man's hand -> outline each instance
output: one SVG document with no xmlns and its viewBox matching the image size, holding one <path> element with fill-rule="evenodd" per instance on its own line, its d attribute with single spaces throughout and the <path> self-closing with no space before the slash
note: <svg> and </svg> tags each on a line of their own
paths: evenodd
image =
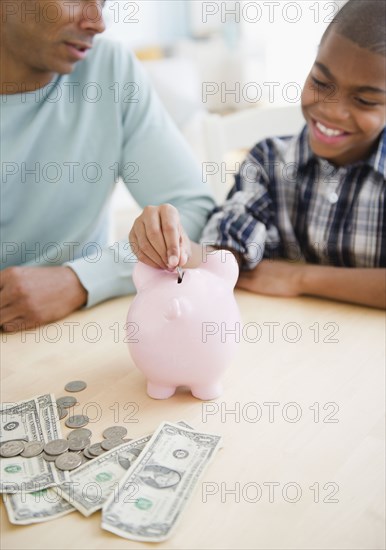
<svg viewBox="0 0 386 550">
<path fill-rule="evenodd" d="M 178 266 L 184 267 L 192 253 L 192 248 L 191 243 L 184 230 L 181 224 L 178 210 L 173 206 L 169 204 L 164 204 L 159 206 L 147 206 L 142 213 L 135 221 L 129 235 L 129 241 L 134 252 L 139 260 L 153 267 L 170 270 L 174 270 Z"/>
<path fill-rule="evenodd" d="M 5 332 L 12 332 L 34 327 L 61 319 L 87 303 L 87 292 L 81 284 L 77 276 L 69 267 L 60 266 L 58 267 L 10 267 L 0 272 L 0 325 Z"/>
<path fill-rule="evenodd" d="M 240 276 L 236 287 L 260 294 L 275 296 L 290 297 L 298 296 L 302 293 L 301 278 L 304 265 L 300 264 L 293 264 L 283 261 L 277 261 L 263 260 L 257 267 L 250 271 L 244 271 L 240 272 Z"/>
</svg>

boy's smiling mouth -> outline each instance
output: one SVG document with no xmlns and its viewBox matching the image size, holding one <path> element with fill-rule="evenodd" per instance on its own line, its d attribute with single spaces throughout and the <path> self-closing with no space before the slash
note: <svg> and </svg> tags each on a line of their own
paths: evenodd
<svg viewBox="0 0 386 550">
<path fill-rule="evenodd" d="M 320 132 L 321 131 L 324 135 L 331 137 L 341 135 L 345 133 L 345 132 L 340 130 L 331 128 L 326 126 L 320 122 L 316 120 L 316 126 Z"/>
<path fill-rule="evenodd" d="M 311 117 L 311 130 L 315 139 L 324 143 L 329 144 L 333 144 L 340 143 L 344 139 L 352 134 L 346 131 L 339 128 L 330 126 L 325 123 L 315 119 Z"/>
</svg>

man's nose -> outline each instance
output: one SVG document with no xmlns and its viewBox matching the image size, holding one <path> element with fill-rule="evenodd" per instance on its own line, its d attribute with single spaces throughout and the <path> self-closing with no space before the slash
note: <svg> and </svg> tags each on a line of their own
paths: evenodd
<svg viewBox="0 0 386 550">
<path fill-rule="evenodd" d="M 96 34 L 104 32 L 106 27 L 103 16 L 102 9 L 102 4 L 101 0 L 91 0 L 83 4 L 81 14 L 80 25 L 83 30 L 91 31 Z"/>
</svg>

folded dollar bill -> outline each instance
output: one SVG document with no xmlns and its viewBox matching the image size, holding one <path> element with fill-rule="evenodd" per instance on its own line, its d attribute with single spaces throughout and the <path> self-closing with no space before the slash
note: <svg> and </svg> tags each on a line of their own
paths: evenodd
<svg viewBox="0 0 386 550">
<path fill-rule="evenodd" d="M 159 542 L 169 538 L 201 475 L 219 447 L 221 440 L 220 436 L 187 429 L 177 424 L 164 421 L 151 438 L 138 458 L 126 473 L 103 507 L 102 518 L 102 528 L 128 539 L 140 541 Z"/>
</svg>

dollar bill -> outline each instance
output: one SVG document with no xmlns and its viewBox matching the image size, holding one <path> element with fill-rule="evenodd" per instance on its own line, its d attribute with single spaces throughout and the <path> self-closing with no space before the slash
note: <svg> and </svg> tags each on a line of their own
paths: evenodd
<svg viewBox="0 0 386 550">
<path fill-rule="evenodd" d="M 67 501 L 86 517 L 101 509 L 109 497 L 111 493 L 117 490 L 119 482 L 133 464 L 137 459 L 144 448 L 151 438 L 153 434 L 150 434 L 115 447 L 111 450 L 86 463 L 69 474 L 69 481 L 54 489 L 61 497 Z M 179 425 L 183 426 L 187 429 L 192 430 L 191 426 L 183 421 L 178 421 Z"/>
<path fill-rule="evenodd" d="M 118 488 L 118 484 L 120 480 L 138 457 L 152 436 L 148 435 L 143 437 L 123 444 L 109 451 L 104 453 L 69 473 L 69 481 L 60 486 L 55 488 L 56 492 L 78 510 L 85 516 L 89 516 L 101 508 L 107 500 L 111 493 Z"/>
<path fill-rule="evenodd" d="M 46 443 L 51 440 L 61 438 L 61 431 L 58 417 L 56 401 L 52 394 L 45 394 L 28 400 L 19 402 L 1 409 L 0 414 L 0 430 L 1 434 L 12 431 L 26 441 L 42 441 Z M 11 493 L 20 492 L 34 492 L 61 484 L 68 480 L 68 473 L 57 470 L 54 464 L 47 462 L 40 456 L 25 458 L 19 455 L 11 458 L 0 458 L 0 492 L 7 492 Z M 2 438 L 2 442 L 16 438 L 8 435 Z M 12 422 L 11 430 L 8 422 Z"/>
<path fill-rule="evenodd" d="M 199 478 L 219 447 L 221 438 L 217 435 L 193 431 L 165 421 L 154 434 L 137 460 L 121 480 L 117 489 L 112 493 L 102 509 L 102 528 L 125 538 L 138 541 L 161 542 L 170 537 L 183 510 L 196 485 Z"/>
<path fill-rule="evenodd" d="M 3 494 L 3 498 L 8 516 L 10 522 L 17 525 L 25 525 L 35 523 L 41 523 L 46 521 L 55 519 L 75 511 L 75 508 L 57 494 L 51 489 L 44 489 L 40 491 L 29 493 Z"/>
</svg>

